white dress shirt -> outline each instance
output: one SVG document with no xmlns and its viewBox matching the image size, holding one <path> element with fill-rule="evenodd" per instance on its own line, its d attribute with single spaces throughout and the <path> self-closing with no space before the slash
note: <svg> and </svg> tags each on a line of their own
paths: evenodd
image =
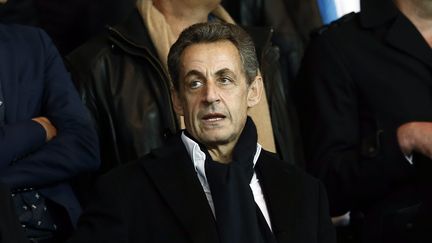
<svg viewBox="0 0 432 243">
<path fill-rule="evenodd" d="M 215 216 L 215 211 L 211 193 L 209 185 L 206 177 L 205 168 L 205 162 L 206 156 L 204 152 L 200 148 L 198 144 L 194 141 L 186 136 L 183 131 L 181 138 L 194 164 L 195 170 L 204 191 L 210 207 Z M 270 229 L 272 229 L 271 226 L 269 215 L 267 207 L 262 190 L 255 172 L 254 173 L 249 185 L 251 189 L 256 203 L 259 207 Z M 257 142 L 257 147 L 253 162 L 255 166 L 260 154 L 262 147 Z"/>
</svg>

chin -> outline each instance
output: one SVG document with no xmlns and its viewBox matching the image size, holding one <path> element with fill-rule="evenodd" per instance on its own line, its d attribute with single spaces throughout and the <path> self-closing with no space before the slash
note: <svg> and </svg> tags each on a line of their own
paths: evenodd
<svg viewBox="0 0 432 243">
<path fill-rule="evenodd" d="M 231 140 L 231 136 L 227 136 L 215 135 L 213 136 L 204 136 L 200 139 L 202 143 L 208 146 L 212 146 L 228 144 L 232 139 Z"/>
</svg>

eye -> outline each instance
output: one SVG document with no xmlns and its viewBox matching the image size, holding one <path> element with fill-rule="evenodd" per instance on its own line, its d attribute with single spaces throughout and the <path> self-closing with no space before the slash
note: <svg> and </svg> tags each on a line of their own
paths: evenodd
<svg viewBox="0 0 432 243">
<path fill-rule="evenodd" d="M 203 82 L 198 80 L 194 80 L 189 83 L 189 87 L 192 89 L 196 89 L 202 86 L 203 86 Z"/>
<path fill-rule="evenodd" d="M 221 83 L 223 85 L 227 85 L 232 83 L 233 81 L 231 78 L 227 77 L 223 77 L 219 79 L 219 83 Z"/>
</svg>

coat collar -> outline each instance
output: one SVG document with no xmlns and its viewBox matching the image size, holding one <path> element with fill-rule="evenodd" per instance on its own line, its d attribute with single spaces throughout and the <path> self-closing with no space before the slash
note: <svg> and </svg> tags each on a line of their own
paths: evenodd
<svg viewBox="0 0 432 243">
<path fill-rule="evenodd" d="M 384 39 L 388 44 L 397 49 L 421 61 L 432 68 L 432 54 L 431 49 L 421 34 L 405 15 L 399 11 L 397 7 L 392 0 L 362 0 L 361 5 L 362 10 L 360 13 L 361 22 L 363 27 L 367 28 L 371 28 L 384 30 Z"/>
<path fill-rule="evenodd" d="M 137 9 L 133 9 L 135 10 L 127 17 L 125 21 L 119 24 L 112 27 L 108 27 L 112 37 L 114 35 L 114 41 L 118 42 L 120 40 L 123 44 L 123 42 L 133 46 L 133 47 L 145 49 L 149 50 L 150 53 L 156 57 L 157 55 L 156 49 L 151 39 L 147 29 Z"/>
<path fill-rule="evenodd" d="M 399 14 L 396 18 L 392 25 L 388 30 L 386 40 L 390 45 L 399 50 L 418 59 L 427 65 L 432 69 L 432 53 L 431 49 L 424 38 L 421 34 L 416 28 L 403 14 Z"/>
<path fill-rule="evenodd" d="M 144 168 L 151 178 L 169 206 L 190 235 L 194 243 L 218 243 L 218 237 L 214 218 L 206 197 L 195 171 L 194 166 L 179 135 L 170 139 L 165 148 L 153 151 L 152 153 L 155 158 L 154 163 L 143 163 Z M 268 160 L 268 155 L 260 155 L 256 167 L 259 175 L 261 186 L 264 192 L 272 224 L 273 231 L 279 243 L 289 242 L 292 235 L 291 229 L 295 228 L 296 220 L 294 216 L 298 200 L 294 200 L 297 194 L 296 189 L 295 178 L 287 174 L 287 170 Z M 285 215 L 293 215 L 293 217 L 288 217 Z M 269 152 L 262 151 L 262 153 L 266 154 Z M 290 187 L 290 191 L 285 189 Z"/>
<path fill-rule="evenodd" d="M 215 221 L 204 192 L 195 171 L 194 166 L 181 140 L 180 135 L 171 138 L 166 147 L 152 152 L 155 159 L 152 163 L 143 163 L 144 168 L 168 204 L 184 227 L 190 235 L 193 242 L 198 243 L 218 243 L 218 238 Z M 277 159 L 270 158 L 269 153 L 263 150 L 256 165 L 256 170 L 265 196 L 274 234 L 278 243 L 286 243 L 295 241 L 297 236 L 295 230 L 297 227 L 298 221 L 296 211 L 299 207 L 298 203 L 302 203 L 297 198 L 303 188 L 297 186 L 297 176 L 292 176 L 291 171 L 280 163 L 273 163 Z"/>
<path fill-rule="evenodd" d="M 361 0 L 361 8 L 360 17 L 362 25 L 367 28 L 374 27 L 383 24 L 392 19 L 398 15 L 399 11 L 395 5 L 392 0 Z"/>
<path fill-rule="evenodd" d="M 154 163 L 144 163 L 143 166 L 164 198 L 167 203 L 191 237 L 192 241 L 196 243 L 218 243 L 218 238 L 215 221 L 211 210 L 201 185 L 195 171 L 194 166 L 180 138 L 180 134 L 171 138 L 168 142 L 166 147 L 153 151 L 152 154 L 155 158 Z"/>
</svg>

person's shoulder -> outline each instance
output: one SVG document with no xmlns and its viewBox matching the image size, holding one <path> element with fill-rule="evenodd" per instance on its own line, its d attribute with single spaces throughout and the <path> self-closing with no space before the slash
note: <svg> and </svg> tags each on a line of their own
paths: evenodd
<svg viewBox="0 0 432 243">
<path fill-rule="evenodd" d="M 3 40 L 15 42 L 18 41 L 25 41 L 30 42 L 36 39 L 40 39 L 42 34 L 44 36 L 48 36 L 47 35 L 44 30 L 41 29 L 37 27 L 21 25 L 17 24 L 0 24 L 0 38 Z"/>
<path fill-rule="evenodd" d="M 0 29 L 3 33 L 16 34 L 36 33 L 43 30 L 39 28 L 31 26 L 16 24 L 6 24 L 0 23 Z"/>
<path fill-rule="evenodd" d="M 113 195 L 127 195 L 139 191 L 143 192 L 148 190 L 148 188 L 153 188 L 153 179 L 149 173 L 155 165 L 166 162 L 166 161 L 156 156 L 152 153 L 150 153 L 138 159 L 133 161 L 126 162 L 126 163 L 112 169 L 106 173 L 98 177 L 96 181 L 96 186 L 97 190 L 104 194 Z"/>
<path fill-rule="evenodd" d="M 327 59 L 329 55 L 339 55 L 335 53 L 341 53 L 348 49 L 352 49 L 352 43 L 357 41 L 357 38 L 363 34 L 359 13 L 352 12 L 330 23 L 319 28 L 311 33 L 311 39 L 305 54 L 305 57 L 313 61 L 314 63 L 317 58 L 323 58 Z"/>
<path fill-rule="evenodd" d="M 49 55 L 54 45 L 50 37 L 44 30 L 37 27 L 20 25 L 16 24 L 0 24 L 0 38 L 1 48 L 11 53 L 16 56 L 24 56 L 27 57 L 21 61 L 25 62 L 38 62 Z"/>
<path fill-rule="evenodd" d="M 360 27 L 360 17 L 359 13 L 351 12 L 328 24 L 326 24 L 313 31 L 311 34 L 312 39 L 317 39 L 325 37 L 330 38 L 335 38 L 345 36 L 346 38 L 348 33 L 357 31 Z"/>
<path fill-rule="evenodd" d="M 109 37 L 110 37 L 109 31 L 106 29 L 100 33 L 78 47 L 66 56 L 66 60 L 69 64 L 73 66 L 86 67 L 90 69 L 90 70 L 94 68 L 94 63 L 100 60 L 105 56 L 112 54 L 112 44 Z"/>
<path fill-rule="evenodd" d="M 114 180 L 119 182 L 123 181 L 123 177 L 125 181 L 129 181 L 132 179 L 141 178 L 145 172 L 145 168 L 153 165 L 154 164 L 159 164 L 166 159 L 170 151 L 167 152 L 164 147 L 154 149 L 150 152 L 135 160 L 130 161 L 120 165 L 120 166 L 114 168 L 105 174 L 100 177 L 107 178 L 110 180 Z M 159 155 L 163 153 L 163 156 Z"/>
</svg>

